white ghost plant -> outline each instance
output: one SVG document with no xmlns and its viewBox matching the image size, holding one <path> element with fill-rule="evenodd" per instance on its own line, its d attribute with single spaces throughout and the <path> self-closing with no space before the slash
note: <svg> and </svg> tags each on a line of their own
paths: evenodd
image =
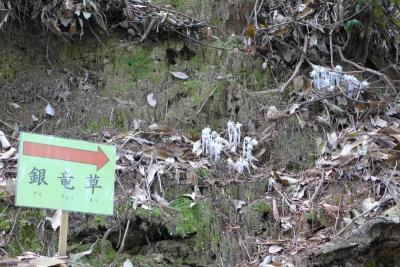
<svg viewBox="0 0 400 267">
<path fill-rule="evenodd" d="M 201 142 L 201 146 L 203 155 L 212 159 L 213 161 L 218 162 L 220 158 L 222 151 L 229 149 L 233 152 L 235 152 L 237 147 L 240 146 L 241 132 L 241 126 L 242 126 L 239 122 L 235 123 L 235 122 L 230 121 L 227 123 L 228 133 L 228 140 L 221 137 L 216 131 L 212 131 L 210 127 L 207 127 L 202 130 Z M 250 168 L 252 160 L 257 160 L 252 154 L 252 150 L 258 143 L 256 140 L 250 137 L 245 137 L 243 141 L 243 151 L 241 157 L 235 162 L 229 158 L 227 160 L 229 166 L 236 171 L 242 175 L 246 169 L 250 174 Z"/>
<path fill-rule="evenodd" d="M 365 81 L 360 82 L 355 76 L 343 73 L 343 69 L 340 65 L 336 66 L 334 70 L 320 66 L 314 64 L 313 70 L 310 75 L 313 79 L 313 84 L 316 90 L 321 91 L 333 91 L 339 86 L 343 86 L 341 87 L 345 88 L 350 95 L 354 90 L 358 89 L 362 89 L 368 87 L 369 83 Z"/>
<path fill-rule="evenodd" d="M 243 174 L 246 169 L 250 174 L 249 164 L 250 163 L 241 157 L 237 162 L 233 162 L 233 160 L 229 158 L 227 161 L 229 166 L 233 169 L 237 171 L 238 173 Z"/>
<path fill-rule="evenodd" d="M 235 123 L 231 121 L 228 121 L 227 126 L 228 129 L 229 143 L 231 147 L 231 151 L 234 152 L 236 151 L 237 146 L 241 145 L 240 144 L 241 134 L 241 126 L 242 126 L 239 122 Z"/>
<path fill-rule="evenodd" d="M 256 140 L 250 137 L 245 137 L 243 143 L 243 158 L 246 160 L 250 162 L 253 160 L 257 160 L 254 156 L 253 158 L 252 152 L 253 148 L 259 143 Z"/>
</svg>

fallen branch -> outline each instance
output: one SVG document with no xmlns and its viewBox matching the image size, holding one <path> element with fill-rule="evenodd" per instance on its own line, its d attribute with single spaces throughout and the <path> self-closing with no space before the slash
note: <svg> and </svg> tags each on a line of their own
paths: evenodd
<svg viewBox="0 0 400 267">
<path fill-rule="evenodd" d="M 304 43 L 303 50 L 302 50 L 303 52 L 297 65 L 296 66 L 294 71 L 292 75 L 289 79 L 280 89 L 280 93 L 283 93 L 293 80 L 295 78 L 299 71 L 304 61 L 306 52 L 308 47 L 309 39 L 310 38 L 306 37 Z"/>
<path fill-rule="evenodd" d="M 123 252 L 126 238 L 129 228 L 130 222 L 130 220 L 128 220 L 125 231 L 124 236 L 123 236 L 121 244 L 119 248 L 118 253 L 119 253 Z"/>
<path fill-rule="evenodd" d="M 375 70 L 368 68 L 362 66 L 352 61 L 345 58 L 342 52 L 340 47 L 336 46 L 337 49 L 340 57 L 342 61 L 351 65 L 362 71 L 371 73 L 372 74 L 382 78 L 382 79 L 386 81 L 386 82 L 392 89 L 396 90 L 395 86 L 392 83 L 388 77 L 384 74 Z"/>
<path fill-rule="evenodd" d="M 140 38 L 140 42 L 142 42 L 146 39 L 147 39 L 148 36 L 152 29 L 153 29 L 156 22 L 157 21 L 156 18 L 153 17 L 151 21 L 145 31 L 141 39 Z"/>
<path fill-rule="evenodd" d="M 213 95 L 217 88 L 217 86 L 204 100 L 203 98 L 203 102 L 201 106 L 197 112 L 196 115 L 197 116 L 199 115 L 208 101 L 211 96 Z"/>
<path fill-rule="evenodd" d="M 316 189 L 311 198 L 311 203 L 314 203 L 316 200 L 319 194 L 322 189 L 323 185 L 325 181 L 325 173 L 326 172 L 322 171 L 322 176 L 320 181 Z"/>
</svg>

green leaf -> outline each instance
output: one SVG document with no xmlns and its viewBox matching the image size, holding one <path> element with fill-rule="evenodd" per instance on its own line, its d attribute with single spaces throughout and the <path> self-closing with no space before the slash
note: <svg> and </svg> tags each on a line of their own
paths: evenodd
<svg viewBox="0 0 400 267">
<path fill-rule="evenodd" d="M 347 31 L 351 32 L 356 25 L 361 25 L 362 23 L 360 21 L 356 19 L 351 19 L 353 20 L 350 20 L 345 23 L 345 27 Z"/>
</svg>

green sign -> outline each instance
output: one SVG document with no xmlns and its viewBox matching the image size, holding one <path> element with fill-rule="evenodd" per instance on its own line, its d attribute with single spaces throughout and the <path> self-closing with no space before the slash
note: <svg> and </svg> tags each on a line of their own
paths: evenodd
<svg viewBox="0 0 400 267">
<path fill-rule="evenodd" d="M 80 141 L 27 133 L 20 133 L 16 202 L 16 206 L 56 209 L 89 213 L 112 215 L 113 211 L 115 168 L 116 162 L 116 147 Z"/>
</svg>

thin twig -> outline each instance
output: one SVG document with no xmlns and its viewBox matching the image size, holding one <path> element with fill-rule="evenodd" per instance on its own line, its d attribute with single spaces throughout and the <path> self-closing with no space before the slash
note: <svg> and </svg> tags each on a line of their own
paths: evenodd
<svg viewBox="0 0 400 267">
<path fill-rule="evenodd" d="M 218 87 L 214 88 L 214 90 L 204 99 L 202 104 L 198 111 L 197 110 L 196 116 L 198 116 L 201 112 L 208 101 L 208 100 L 214 93 L 217 89 L 217 88 Z"/>
<path fill-rule="evenodd" d="M 320 181 L 316 189 L 311 198 L 311 203 L 314 203 L 316 200 L 320 192 L 325 181 L 325 173 L 326 172 L 322 171 L 321 176 L 322 176 Z"/>
<path fill-rule="evenodd" d="M 151 21 L 145 31 L 141 39 L 140 38 L 140 43 L 144 41 L 146 39 L 153 28 L 157 21 L 156 18 L 153 17 Z"/>
<path fill-rule="evenodd" d="M 113 228 L 109 228 L 105 233 L 102 239 L 102 242 L 100 243 L 104 244 L 104 243 L 107 239 L 109 235 L 110 235 L 113 230 L 114 232 L 114 229 Z"/>
<path fill-rule="evenodd" d="M 118 253 L 119 253 L 123 252 L 126 238 L 129 228 L 130 222 L 130 220 L 128 220 L 124 235 L 122 240 L 121 245 L 119 248 Z"/>
<path fill-rule="evenodd" d="M 31 132 L 33 133 L 34 132 L 40 127 L 44 124 L 46 123 L 46 119 L 44 119 L 41 123 L 36 126 Z"/>
<path fill-rule="evenodd" d="M 10 231 L 7 236 L 8 241 L 11 237 L 13 233 L 17 223 L 19 214 L 20 212 L 20 208 L 18 208 L 16 215 L 14 219 L 13 225 Z"/>
<path fill-rule="evenodd" d="M 337 214 L 335 220 L 335 224 L 334 228 L 336 232 L 338 224 L 339 223 L 340 211 L 342 207 L 342 195 L 340 195 L 339 205 L 338 207 Z"/>
<path fill-rule="evenodd" d="M 294 72 L 293 73 L 289 79 L 280 89 L 280 93 L 283 93 L 293 80 L 295 78 L 299 71 L 304 61 L 306 52 L 308 47 L 309 39 L 310 38 L 306 37 L 304 43 L 303 50 L 302 50 L 303 52 L 298 63 L 295 68 Z"/>
<path fill-rule="evenodd" d="M 329 34 L 330 46 L 330 57 L 331 65 L 332 69 L 334 69 L 334 65 L 333 52 L 333 45 L 332 36 L 334 29 L 335 28 L 332 28 Z"/>
<path fill-rule="evenodd" d="M 95 32 L 91 26 L 89 24 L 89 28 L 90 30 L 93 35 L 97 40 L 106 50 L 108 49 L 106 45 L 103 43 L 99 37 Z"/>
<path fill-rule="evenodd" d="M 1 120 L 0 119 L 0 123 L 4 124 L 6 126 L 12 130 L 15 130 L 12 126 L 5 122 Z"/>
<path fill-rule="evenodd" d="M 344 57 L 340 47 L 336 46 L 337 49 L 340 57 L 342 61 L 347 63 L 363 71 L 368 72 L 382 78 L 382 79 L 386 81 L 386 82 L 392 89 L 396 90 L 396 89 L 388 77 L 384 74 L 375 70 L 368 68 L 362 66 L 352 61 L 347 59 Z"/>
<path fill-rule="evenodd" d="M 208 44 L 199 40 L 197 40 L 193 38 L 188 35 L 181 32 L 175 29 L 172 30 L 174 31 L 180 35 L 181 35 L 195 42 L 196 43 L 209 47 L 221 50 L 226 50 L 226 48 L 222 47 L 215 46 L 210 44 Z M 244 50 L 240 49 L 238 49 L 242 51 Z"/>
</svg>

